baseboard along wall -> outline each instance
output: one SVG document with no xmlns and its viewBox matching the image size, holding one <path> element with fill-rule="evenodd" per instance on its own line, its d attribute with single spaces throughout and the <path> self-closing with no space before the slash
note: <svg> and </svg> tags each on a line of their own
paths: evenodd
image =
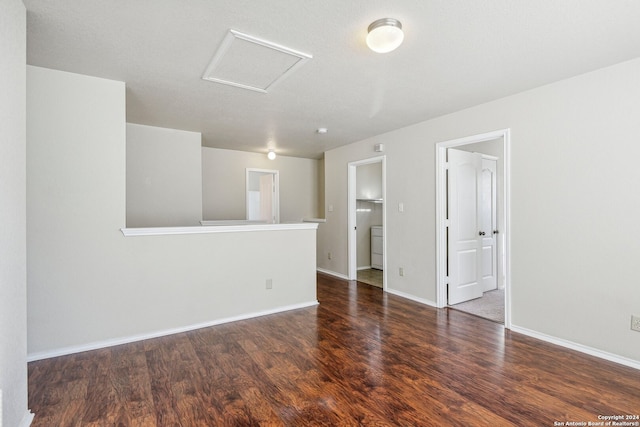
<svg viewBox="0 0 640 427">
<path fill-rule="evenodd" d="M 212 326 L 269 315 L 287 311 L 310 307 L 318 305 L 318 300 L 309 302 L 280 307 L 274 309 L 240 315 L 186 326 L 153 332 L 149 333 L 90 343 L 84 345 L 72 346 L 49 351 L 28 354 L 27 362 L 72 354 L 140 341 L 189 331 Z"/>
</svg>

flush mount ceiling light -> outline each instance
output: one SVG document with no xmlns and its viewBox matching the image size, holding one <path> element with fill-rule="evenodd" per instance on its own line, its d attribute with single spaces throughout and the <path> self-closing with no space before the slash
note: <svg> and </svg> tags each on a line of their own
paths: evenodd
<svg viewBox="0 0 640 427">
<path fill-rule="evenodd" d="M 382 18 L 384 19 L 379 19 L 370 24 L 368 28 L 368 34 L 366 40 L 368 47 L 372 50 L 378 53 L 385 53 L 390 52 L 397 48 L 402 42 L 404 38 L 404 34 L 402 30 L 402 24 L 398 20 L 391 18 Z"/>
<path fill-rule="evenodd" d="M 274 160 L 276 158 L 276 154 L 274 150 L 272 149 L 271 148 L 268 152 L 267 156 L 269 160 Z"/>
</svg>

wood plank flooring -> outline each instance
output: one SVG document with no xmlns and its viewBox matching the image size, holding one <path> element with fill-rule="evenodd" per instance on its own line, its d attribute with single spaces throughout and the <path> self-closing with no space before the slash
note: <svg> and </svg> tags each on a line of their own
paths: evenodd
<svg viewBox="0 0 640 427">
<path fill-rule="evenodd" d="M 318 275 L 318 306 L 135 343 L 29 363 L 29 405 L 35 416 L 32 426 L 421 426 L 553 426 L 555 422 L 596 422 L 599 415 L 640 414 L 640 371 L 505 331 L 502 325 L 454 310 L 430 308 L 383 292 L 379 288 Z"/>
</svg>

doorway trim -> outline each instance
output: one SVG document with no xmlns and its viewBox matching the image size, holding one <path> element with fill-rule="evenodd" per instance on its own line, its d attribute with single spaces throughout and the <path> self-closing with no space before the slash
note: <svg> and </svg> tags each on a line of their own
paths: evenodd
<svg viewBox="0 0 640 427">
<path fill-rule="evenodd" d="M 280 223 L 280 216 L 279 193 L 279 170 L 260 169 L 254 168 L 246 168 L 245 196 L 245 217 L 248 221 L 250 209 L 250 197 L 249 193 L 250 181 L 250 177 L 251 173 L 272 174 L 274 177 L 274 197 L 275 199 L 273 209 L 273 214 L 275 218 L 275 223 Z"/>
<path fill-rule="evenodd" d="M 383 290 L 386 291 L 387 285 L 387 261 L 388 257 L 387 246 L 387 238 L 386 215 L 387 204 L 386 187 L 386 155 L 383 155 L 348 163 L 348 228 L 348 280 L 357 280 L 357 249 L 356 226 L 357 222 L 356 213 L 357 202 L 356 187 L 356 172 L 358 166 L 381 162 L 382 170 L 382 192 L 383 204 L 382 209 L 383 241 Z"/>
<path fill-rule="evenodd" d="M 446 176 L 447 170 L 447 149 L 450 148 L 502 138 L 503 148 L 503 167 L 504 175 L 502 185 L 503 203 L 501 215 L 504 219 L 504 264 L 505 276 L 504 280 L 505 290 L 505 328 L 511 329 L 511 274 L 510 207 L 510 128 L 490 132 L 437 143 L 436 148 L 436 282 L 436 299 L 437 307 L 442 308 L 447 306 L 447 228 L 448 224 L 447 215 L 447 180 Z"/>
</svg>

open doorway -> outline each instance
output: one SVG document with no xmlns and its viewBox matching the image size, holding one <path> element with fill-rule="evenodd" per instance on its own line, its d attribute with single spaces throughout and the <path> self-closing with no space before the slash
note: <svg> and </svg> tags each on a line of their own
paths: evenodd
<svg viewBox="0 0 640 427">
<path fill-rule="evenodd" d="M 450 307 L 499 322 L 510 328 L 511 322 L 510 300 L 509 235 L 509 130 L 503 130 L 437 144 L 437 269 L 437 301 L 439 307 Z"/>
<path fill-rule="evenodd" d="M 275 170 L 254 169 L 246 168 L 246 220 L 254 222 L 271 223 L 279 223 L 279 171 Z"/>
<path fill-rule="evenodd" d="M 355 162 L 349 163 L 348 179 L 349 191 L 349 211 L 348 224 L 349 234 L 348 238 L 349 252 L 349 280 L 356 280 L 385 289 L 386 278 L 385 269 L 386 261 L 385 250 L 386 246 L 385 227 L 385 157 L 382 156 Z"/>
</svg>

